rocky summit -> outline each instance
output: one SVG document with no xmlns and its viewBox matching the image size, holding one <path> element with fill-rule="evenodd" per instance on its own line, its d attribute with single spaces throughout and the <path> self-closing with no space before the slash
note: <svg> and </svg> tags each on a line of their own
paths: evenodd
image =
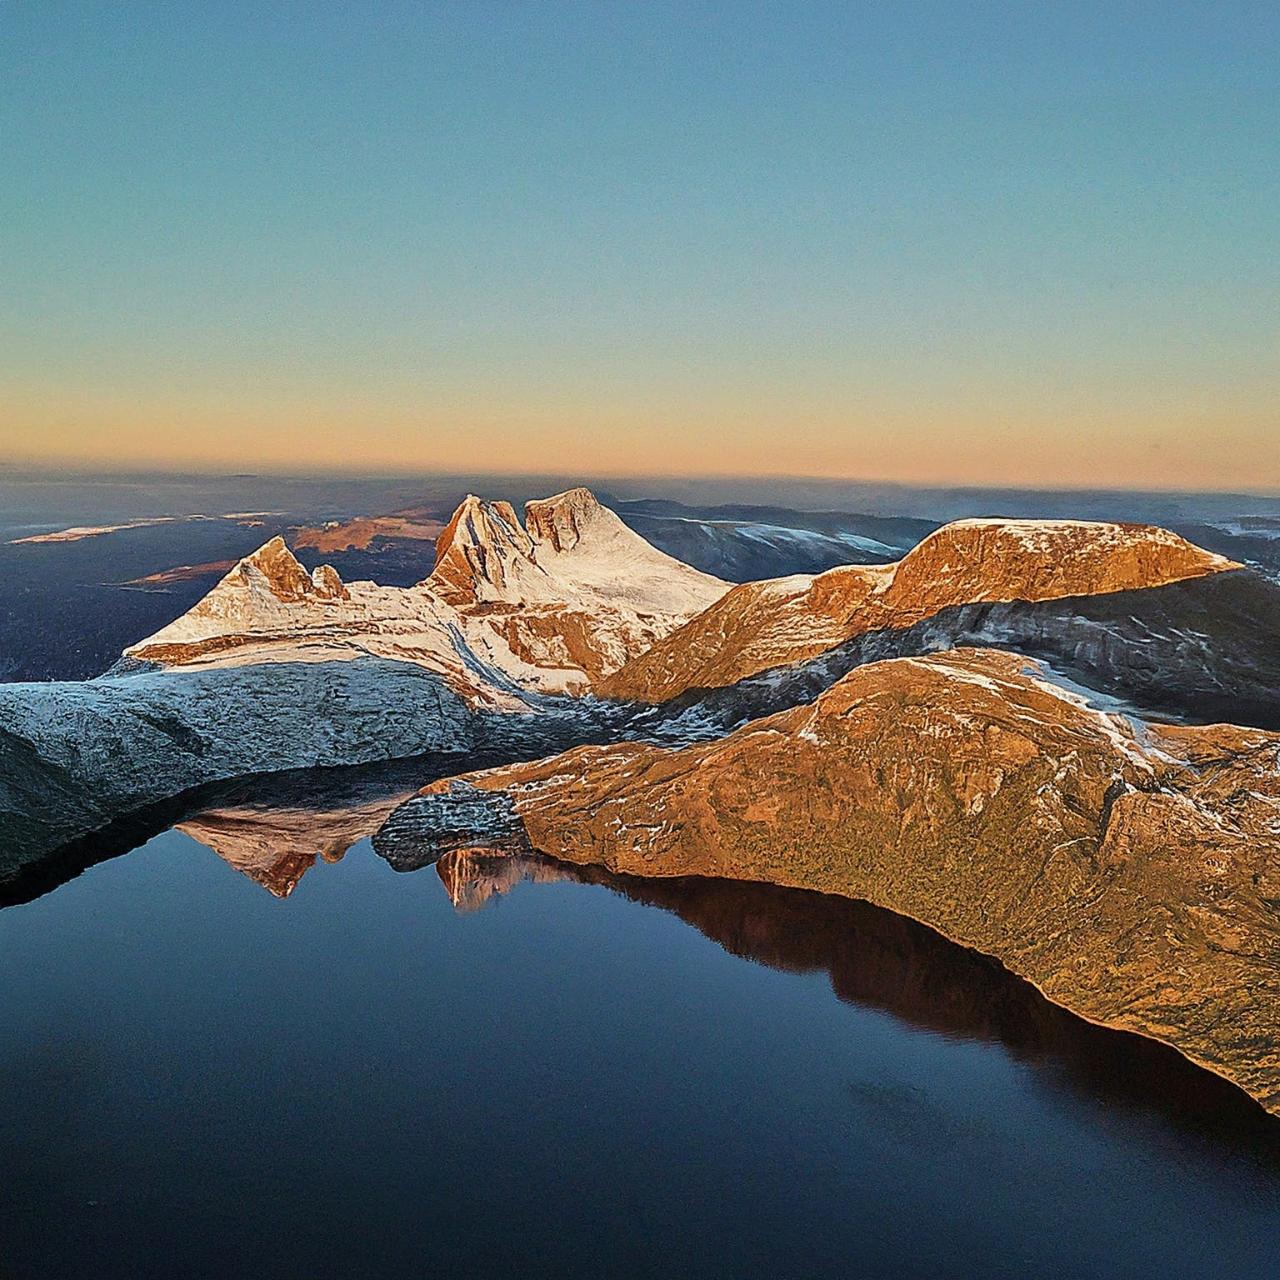
<svg viewBox="0 0 1280 1280">
<path fill-rule="evenodd" d="M 258 662 L 337 660 L 370 655 L 414 663 L 440 673 L 465 698 L 502 702 L 510 684 L 541 693 L 581 692 L 718 599 L 729 586 L 658 551 L 581 488 L 528 504 L 524 527 L 509 504 L 467 496 L 438 538 L 434 571 L 417 586 L 396 589 L 369 582 L 343 583 L 334 569 L 322 565 L 309 576 L 278 536 L 236 565 L 203 600 L 177 620 L 126 650 L 126 657 L 171 668 L 241 665 Z"/>
</svg>

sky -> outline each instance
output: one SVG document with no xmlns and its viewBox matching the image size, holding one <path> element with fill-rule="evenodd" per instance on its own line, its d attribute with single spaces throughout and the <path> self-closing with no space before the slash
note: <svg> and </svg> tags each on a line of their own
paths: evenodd
<svg viewBox="0 0 1280 1280">
<path fill-rule="evenodd" d="M 1280 489 L 1280 5 L 1261 4 L 997 3 L 424 3 L 71 3 L 0 0 L 0 459 L 41 464 L 255 469 L 581 471 L 585 474 L 803 475 L 934 483 Z"/>
</svg>

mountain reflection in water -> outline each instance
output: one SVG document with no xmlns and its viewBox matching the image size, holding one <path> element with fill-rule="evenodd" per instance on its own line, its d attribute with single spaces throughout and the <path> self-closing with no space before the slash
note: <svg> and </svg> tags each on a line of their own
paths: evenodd
<svg viewBox="0 0 1280 1280">
<path fill-rule="evenodd" d="M 107 826 L 40 856 L 14 859 L 21 871 L 0 884 L 0 907 L 27 901 L 50 891 L 98 863 L 126 854 L 167 830 L 178 829 L 203 844 L 275 896 L 286 898 L 316 861 L 336 862 L 352 844 L 376 831 L 388 815 L 426 781 L 458 766 L 456 758 L 416 757 L 361 766 L 253 775 L 203 786 L 119 816 Z"/>
<path fill-rule="evenodd" d="M 1091 1024 L 1053 1003 L 994 959 L 956 944 L 915 921 L 863 901 L 758 883 L 702 878 L 638 879 L 531 855 L 455 849 L 441 857 L 435 868 L 455 909 L 478 910 L 520 884 L 565 881 L 601 885 L 634 902 L 669 911 L 732 954 L 787 973 L 826 973 L 836 996 L 847 1003 L 878 1009 L 930 1033 L 999 1045 L 1050 1083 L 1111 1103 L 1136 1105 L 1159 1113 L 1179 1127 L 1224 1140 L 1242 1139 L 1280 1170 L 1280 1124 L 1233 1084 L 1191 1063 L 1168 1046 L 1140 1036 Z"/>
<path fill-rule="evenodd" d="M 45 865 L 45 897 L 0 913 L 0 959 L 8 976 L 0 1050 L 0 1159 L 10 1174 L 0 1192 L 0 1274 L 86 1277 L 418 1275 L 840 1275 L 1053 1278 L 1063 1275 L 1270 1276 L 1270 1231 L 1280 1212 L 1280 1125 L 1235 1088 L 1149 1040 L 1084 1024 L 991 961 L 885 909 L 810 892 L 712 879 L 632 879 L 519 853 L 473 848 L 450 851 L 429 875 L 397 873 L 364 838 L 421 778 L 421 761 L 393 769 L 254 780 L 186 797 L 178 810 L 135 817 Z"/>
<path fill-rule="evenodd" d="M 840 1001 L 886 1012 L 902 1022 L 944 1037 L 998 1045 L 1050 1086 L 1159 1114 L 1182 1130 L 1198 1130 L 1218 1141 L 1242 1141 L 1280 1169 L 1280 1125 L 1231 1083 L 1195 1066 L 1164 1044 L 1094 1025 L 1053 1004 L 993 959 L 951 942 L 922 924 L 862 901 L 758 883 L 702 878 L 635 878 L 531 854 L 473 847 L 450 851 L 433 864 L 450 902 L 461 914 L 479 910 L 521 885 L 564 882 L 603 886 L 627 900 L 669 912 L 736 956 L 789 973 L 825 973 Z M 248 778 L 201 789 L 55 852 L 6 901 L 20 901 L 55 887 L 96 863 L 120 855 L 170 828 L 190 836 L 278 899 L 288 898 L 311 868 L 341 860 L 353 845 L 378 831 L 389 814 L 416 791 L 429 771 L 420 759 L 373 766 Z"/>
</svg>

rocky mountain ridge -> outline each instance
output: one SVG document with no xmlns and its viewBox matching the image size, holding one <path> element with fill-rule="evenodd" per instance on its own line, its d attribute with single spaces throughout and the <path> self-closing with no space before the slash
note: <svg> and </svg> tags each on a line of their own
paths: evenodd
<svg viewBox="0 0 1280 1280">
<path fill-rule="evenodd" d="M 1158 527 L 1097 522 L 972 519 L 941 526 L 895 563 L 882 566 L 843 566 L 812 577 L 803 575 L 740 585 L 626 665 L 596 684 L 603 697 L 659 703 L 689 690 L 724 687 L 770 668 L 800 662 L 857 636 L 879 630 L 903 629 L 950 608 L 967 604 L 1075 598 L 1154 588 L 1187 579 L 1241 568 Z"/>
<path fill-rule="evenodd" d="M 244 775 L 415 758 L 419 782 L 452 776 L 402 805 L 382 795 L 349 814 L 301 809 L 269 837 L 250 808 L 223 803 L 183 813 L 188 831 L 282 897 L 313 862 L 377 826 L 373 845 L 392 865 L 407 869 L 449 853 L 454 900 L 476 903 L 472 862 L 516 850 L 637 876 L 725 876 L 869 899 L 987 953 L 1085 1017 L 1162 1039 L 1280 1110 L 1274 955 L 1280 929 L 1280 737 L 1260 730 L 1276 712 L 1280 589 L 1160 528 L 1091 522 L 963 520 L 936 530 L 900 560 L 733 587 L 659 553 L 580 488 L 526 506 L 467 498 L 440 537 L 433 573 L 408 589 L 346 581 L 324 564 L 308 573 L 279 538 L 243 559 L 190 612 L 135 647 L 114 676 L 76 684 L 0 686 L 0 881 L 157 803 Z M 1148 724 L 1130 713 L 1163 694 L 1177 716 L 1224 708 L 1237 726 Z"/>
</svg>

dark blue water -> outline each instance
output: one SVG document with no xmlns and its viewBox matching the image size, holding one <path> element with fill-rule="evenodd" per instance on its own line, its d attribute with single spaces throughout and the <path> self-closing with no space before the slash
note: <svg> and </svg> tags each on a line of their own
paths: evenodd
<svg viewBox="0 0 1280 1280">
<path fill-rule="evenodd" d="M 360 843 L 337 865 L 319 865 L 281 902 L 183 835 L 172 831 L 30 903 L 0 911 L 4 1014 L 0 1027 L 0 1276 L 21 1278 L 530 1276 L 1275 1276 L 1280 1228 L 1280 1149 L 1275 1124 L 1223 1085 L 1128 1038 L 1090 1029 L 1050 1009 L 988 964 L 884 913 L 811 895 L 732 887 L 524 883 L 475 914 L 457 914 L 434 871 L 397 876 Z"/>
</svg>

